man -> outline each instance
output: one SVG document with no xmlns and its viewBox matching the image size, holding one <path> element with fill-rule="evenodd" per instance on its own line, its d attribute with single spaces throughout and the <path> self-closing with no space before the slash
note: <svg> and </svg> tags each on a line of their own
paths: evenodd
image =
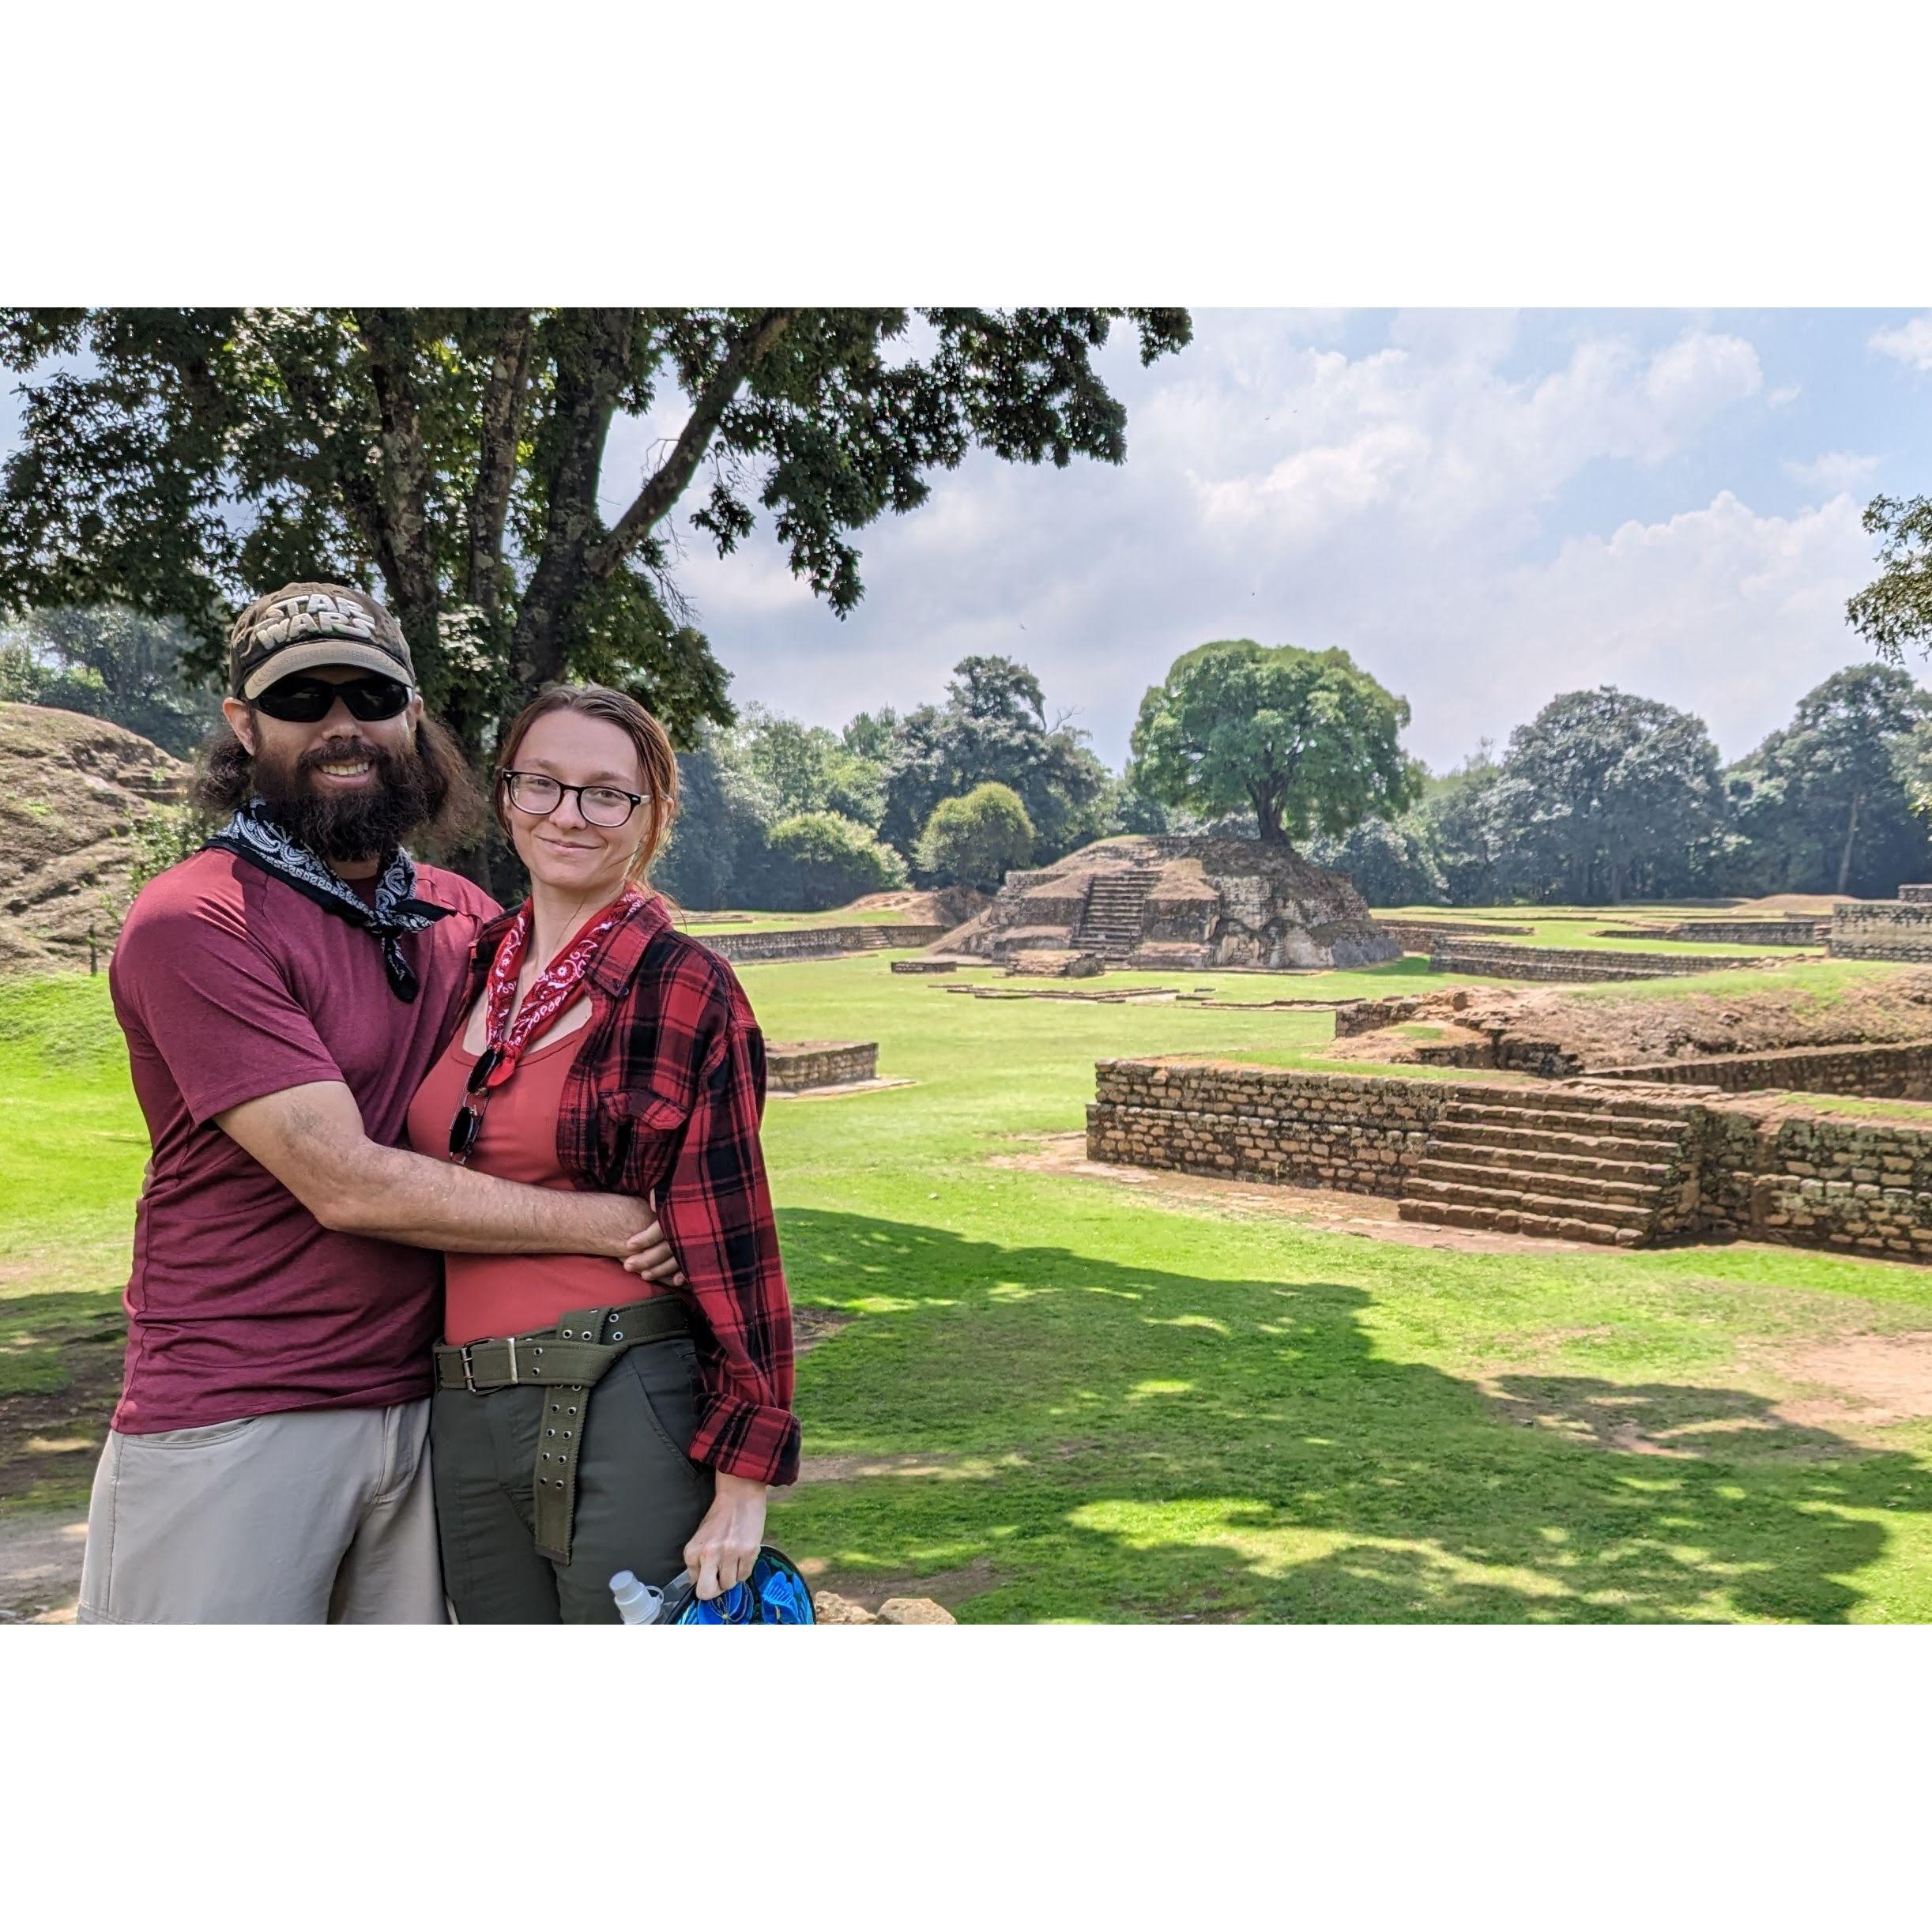
<svg viewBox="0 0 1932 1932">
<path fill-rule="evenodd" d="M 455 740 L 424 714 L 408 646 L 390 614 L 371 597 L 338 585 L 292 584 L 248 606 L 231 632 L 228 740 L 213 751 L 201 802 L 235 815 L 205 849 L 149 883 L 137 897 L 114 955 L 109 983 L 154 1152 L 137 1218 L 124 1386 L 92 1489 L 78 1618 L 102 1623 L 445 1621 L 426 1444 L 443 1251 L 607 1253 L 659 1279 L 675 1272 L 646 1204 L 630 1198 L 517 1185 L 398 1147 L 407 1106 L 453 1019 L 475 932 L 500 909 L 463 878 L 409 860 L 401 842 L 420 829 L 448 834 L 478 804 Z"/>
</svg>

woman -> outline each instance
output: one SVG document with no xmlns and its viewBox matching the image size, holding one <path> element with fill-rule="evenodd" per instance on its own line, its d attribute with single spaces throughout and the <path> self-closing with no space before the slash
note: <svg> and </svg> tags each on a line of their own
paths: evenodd
<svg viewBox="0 0 1932 1932">
<path fill-rule="evenodd" d="M 608 1580 L 622 1569 L 660 1585 L 687 1567 L 706 1598 L 746 1577 L 763 1538 L 767 1485 L 796 1478 L 791 1318 L 757 1134 L 765 1090 L 763 1042 L 743 991 L 722 959 L 672 928 L 664 902 L 643 883 L 676 809 L 676 759 L 661 725 L 628 696 L 597 686 L 545 690 L 514 722 L 499 756 L 494 809 L 531 876 L 529 899 L 482 930 L 473 960 L 463 1022 L 418 1090 L 409 1117 L 412 1145 L 521 1181 L 650 1195 L 682 1271 L 667 1286 L 638 1279 L 615 1260 L 582 1256 L 446 1256 L 445 1332 L 431 1420 L 432 1469 L 446 1590 L 461 1623 L 616 1621 Z"/>
</svg>

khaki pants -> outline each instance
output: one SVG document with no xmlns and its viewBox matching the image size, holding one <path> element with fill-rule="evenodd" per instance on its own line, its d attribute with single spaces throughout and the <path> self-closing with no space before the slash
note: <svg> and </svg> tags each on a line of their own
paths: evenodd
<svg viewBox="0 0 1932 1932">
<path fill-rule="evenodd" d="M 118 1624 L 443 1623 L 447 1621 L 439 1562 L 427 1437 L 430 1403 L 426 1399 L 384 1408 L 300 1410 L 145 1435 L 110 1432 L 92 1489 L 77 1621 Z"/>
</svg>

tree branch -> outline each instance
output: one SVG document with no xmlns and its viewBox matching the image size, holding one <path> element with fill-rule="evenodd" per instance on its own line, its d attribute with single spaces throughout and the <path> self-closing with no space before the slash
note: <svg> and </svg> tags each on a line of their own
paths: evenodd
<svg viewBox="0 0 1932 1932">
<path fill-rule="evenodd" d="M 588 573 L 595 582 L 608 578 L 633 544 L 666 514 L 684 492 L 702 458 L 724 412 L 752 370 L 768 354 L 798 313 L 797 310 L 768 310 L 732 348 L 696 402 L 666 461 L 647 480 L 637 498 L 586 559 Z"/>
</svg>

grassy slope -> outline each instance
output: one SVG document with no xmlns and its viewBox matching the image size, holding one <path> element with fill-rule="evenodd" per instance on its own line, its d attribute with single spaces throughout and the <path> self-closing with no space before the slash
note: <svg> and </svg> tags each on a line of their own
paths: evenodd
<svg viewBox="0 0 1932 1932">
<path fill-rule="evenodd" d="M 810 1455 L 875 1459 L 880 1473 L 806 1483 L 776 1503 L 773 1538 L 851 1587 L 933 1579 L 966 1620 L 1185 1618 L 1332 1620 L 1917 1619 L 1932 1616 L 1932 1427 L 1907 1424 L 1858 1441 L 1780 1420 L 1776 1350 L 1821 1335 L 1932 1329 L 1932 1285 L 1920 1270 L 1757 1248 L 1587 1256 L 1525 1246 L 1504 1256 L 1451 1253 L 1320 1231 L 1291 1219 L 1175 1204 L 1084 1178 L 989 1164 L 1080 1124 L 1097 1056 L 1158 1050 L 1301 1056 L 1328 1037 L 1326 1015 L 971 1000 L 942 993 L 946 980 L 894 980 L 879 957 L 740 969 L 772 1038 L 876 1038 L 883 1071 L 920 1084 L 831 1101 L 774 1101 L 766 1135 L 796 1298 L 856 1317 L 800 1362 L 799 1404 Z M 0 1261 L 32 1259 L 6 1291 L 0 1372 L 58 1370 L 47 1339 L 107 1307 L 123 1272 L 126 1210 L 143 1151 L 96 981 L 0 987 L 0 1102 L 18 1130 L 0 1144 Z M 1239 977 L 1218 984 L 1237 998 L 1327 994 L 1328 978 Z M 1414 977 L 1405 966 L 1332 978 L 1358 991 Z M 1614 1446 L 1627 1422 L 1674 1455 Z"/>
</svg>

